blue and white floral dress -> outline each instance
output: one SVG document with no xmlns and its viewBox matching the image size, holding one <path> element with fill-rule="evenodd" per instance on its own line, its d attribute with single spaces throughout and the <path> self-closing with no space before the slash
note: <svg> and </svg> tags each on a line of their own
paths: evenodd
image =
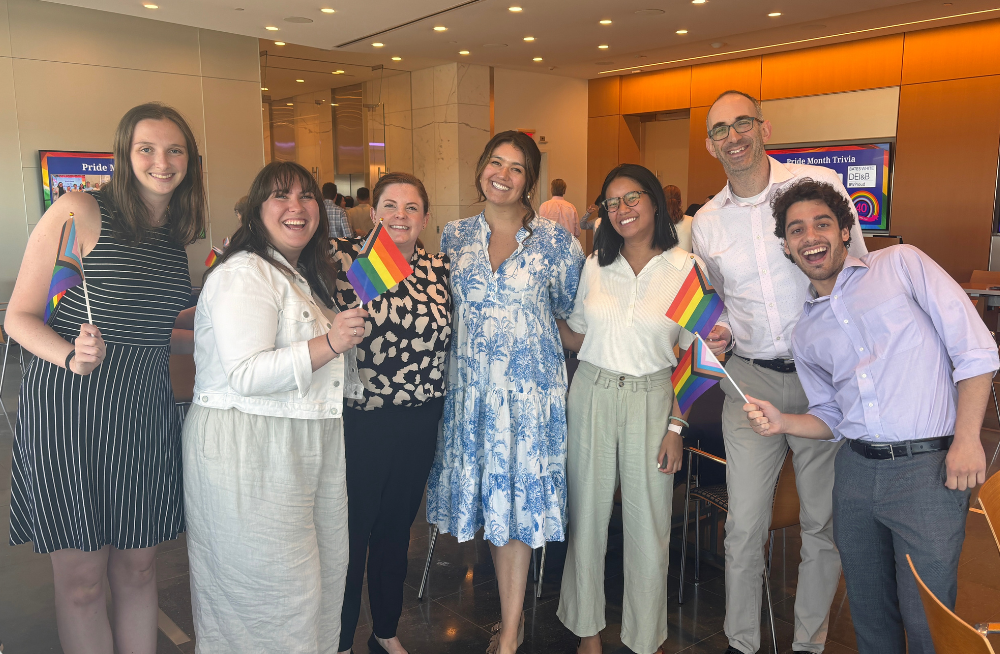
<svg viewBox="0 0 1000 654">
<path fill-rule="evenodd" d="M 555 319 L 568 319 L 573 307 L 584 258 L 580 243 L 558 224 L 536 216 L 530 224 L 532 235 L 522 227 L 517 234 L 518 248 L 493 273 L 487 251 L 491 231 L 483 214 L 447 224 L 440 245 L 452 262 L 453 329 L 443 421 L 427 492 L 427 520 L 465 542 L 485 525 L 485 538 L 499 547 L 514 538 L 536 549 L 546 541 L 563 541 L 566 522 L 566 369 Z"/>
</svg>

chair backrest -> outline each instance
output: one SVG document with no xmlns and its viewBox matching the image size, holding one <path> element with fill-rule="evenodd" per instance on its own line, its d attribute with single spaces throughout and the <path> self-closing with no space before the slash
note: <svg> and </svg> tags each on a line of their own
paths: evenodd
<svg viewBox="0 0 1000 654">
<path fill-rule="evenodd" d="M 887 235 L 866 235 L 864 238 L 865 246 L 869 251 L 873 251 L 885 248 L 894 245 L 901 244 L 903 239 L 899 236 Z"/>
<path fill-rule="evenodd" d="M 980 504 L 984 511 L 998 548 L 1000 548 L 1000 538 L 998 538 L 998 529 L 1000 529 L 1000 474 L 994 474 L 980 487 L 978 498 Z"/>
<path fill-rule="evenodd" d="M 970 283 L 981 284 L 1000 285 L 1000 271 L 980 270 L 974 270 L 971 275 Z"/>
<path fill-rule="evenodd" d="M 776 530 L 781 529 L 799 524 L 800 505 L 796 485 L 792 451 L 789 450 L 779 473 L 775 489 L 774 500 L 772 508 L 772 517 L 769 530 Z"/>
<path fill-rule="evenodd" d="M 169 359 L 169 367 L 172 387 L 176 403 L 190 403 L 193 399 L 193 392 L 195 380 L 195 365 L 193 355 L 187 354 L 172 354 Z"/>
<path fill-rule="evenodd" d="M 918 586 L 936 653 L 941 654 L 995 654 L 987 638 L 965 622 L 940 602 L 924 583 L 915 568 L 909 554 L 906 557 Z"/>
</svg>

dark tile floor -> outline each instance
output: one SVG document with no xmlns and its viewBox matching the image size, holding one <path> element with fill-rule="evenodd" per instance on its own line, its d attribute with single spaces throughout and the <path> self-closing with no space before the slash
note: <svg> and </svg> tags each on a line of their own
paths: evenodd
<svg viewBox="0 0 1000 654">
<path fill-rule="evenodd" d="M 489 627 L 499 617 L 499 600 L 489 548 L 481 539 L 461 544 L 448 535 L 438 538 L 426 598 L 416 600 L 428 546 L 428 529 L 421 512 L 411 532 L 410 563 L 404 595 L 404 611 L 397 634 L 413 654 L 482 653 L 489 641 Z M 62 652 L 55 627 L 51 569 L 48 557 L 34 554 L 29 546 L 9 547 L 0 542 L 0 639 L 5 644 L 4 654 Z M 685 585 L 685 604 L 677 605 L 679 552 L 675 549 L 667 584 L 672 596 L 668 605 L 671 633 L 664 647 L 666 654 L 722 654 L 728 645 L 723 630 L 724 608 L 724 580 L 720 570 L 703 563 L 700 584 L 693 583 L 693 563 L 689 561 Z M 1000 619 L 1000 557 L 984 516 L 971 512 L 960 570 L 957 613 L 970 623 Z M 184 537 L 160 546 L 158 558 L 161 618 L 158 652 L 162 654 L 190 653 L 195 650 Z M 542 596 L 536 599 L 530 582 L 525 600 L 526 634 L 522 654 L 572 653 L 576 638 L 555 618 L 565 547 L 557 542 L 548 548 Z M 776 537 L 772 581 L 779 651 L 790 652 L 799 542 L 797 529 L 791 528 Z M 605 653 L 628 654 L 619 638 L 623 589 L 621 525 L 616 515 L 611 531 L 606 570 L 607 626 L 602 635 Z M 843 580 L 832 605 L 827 653 L 840 654 L 857 651 Z M 0 414 L 0 535 L 6 542 L 12 439 L 12 432 Z M 18 369 L 15 362 L 0 395 L 12 419 L 16 404 Z M 366 653 L 371 619 L 365 607 L 355 637 L 355 652 Z M 996 417 L 988 417 L 983 435 L 989 458 L 1000 436 Z M 762 628 L 762 639 L 769 640 L 768 627 Z M 771 650 L 765 642 L 762 652 Z"/>
</svg>

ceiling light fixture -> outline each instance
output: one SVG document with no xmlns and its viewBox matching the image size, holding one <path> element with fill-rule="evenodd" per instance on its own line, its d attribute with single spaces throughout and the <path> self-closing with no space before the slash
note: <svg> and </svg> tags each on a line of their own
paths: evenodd
<svg viewBox="0 0 1000 654">
<path fill-rule="evenodd" d="M 772 12 L 768 14 L 768 17 L 778 17 L 782 15 L 781 12 Z"/>
<path fill-rule="evenodd" d="M 523 38 L 524 41 L 529 42 L 533 42 L 535 39 L 535 37 L 531 36 L 527 36 Z"/>
<path fill-rule="evenodd" d="M 266 87 L 261 87 L 261 90 L 263 91 L 267 91 L 270 90 Z"/>
<path fill-rule="evenodd" d="M 608 19 L 604 19 L 599 21 L 599 24 L 604 25 L 610 25 L 612 24 L 612 20 Z"/>
<path fill-rule="evenodd" d="M 391 57 L 392 61 L 401 61 L 402 59 L 402 58 L 398 56 Z"/>
<path fill-rule="evenodd" d="M 518 6 L 510 6 L 508 9 L 509 11 L 514 13 L 518 13 L 522 11 L 522 7 Z"/>
<path fill-rule="evenodd" d="M 603 50 L 604 49 L 608 49 L 609 47 L 608 45 L 604 44 L 600 45 L 599 44 L 598 48 Z"/>
<path fill-rule="evenodd" d="M 294 106 L 294 103 L 290 102 L 286 103 L 286 106 Z"/>
<path fill-rule="evenodd" d="M 437 32 L 442 32 L 447 31 L 448 28 L 444 26 L 435 26 L 434 25 L 433 30 Z"/>
<path fill-rule="evenodd" d="M 340 74 L 344 74 L 345 71 L 343 70 L 338 70 L 340 69 L 333 71 L 332 70 L 332 74 L 336 75 Z"/>
<path fill-rule="evenodd" d="M 705 4 L 707 0 L 692 0 L 692 4 L 701 5 L 701 4 Z"/>
<path fill-rule="evenodd" d="M 543 61 L 543 58 L 541 57 L 534 57 L 532 60 L 535 62 L 539 62 Z"/>
<path fill-rule="evenodd" d="M 298 83 L 304 83 L 305 80 L 303 79 L 296 79 L 295 81 Z"/>
<path fill-rule="evenodd" d="M 683 35 L 688 33 L 688 29 L 687 31 L 686 29 L 676 30 L 676 34 Z"/>
<path fill-rule="evenodd" d="M 158 5 L 149 3 L 143 5 L 145 8 L 150 9 L 159 9 Z"/>
<path fill-rule="evenodd" d="M 281 41 L 276 41 L 275 40 L 274 45 L 279 46 L 285 46 L 286 44 L 285 42 Z"/>
<path fill-rule="evenodd" d="M 327 14 L 331 14 L 335 13 L 335 10 L 331 8 L 322 8 L 320 11 Z"/>
<path fill-rule="evenodd" d="M 265 29 L 269 31 L 279 31 L 279 28 L 278 28 L 274 26 L 266 26 Z"/>
<path fill-rule="evenodd" d="M 379 48 L 383 47 L 384 45 L 383 43 L 379 42 L 373 42 L 371 45 L 374 47 Z"/>
<path fill-rule="evenodd" d="M 469 55 L 470 53 L 470 51 L 466 50 L 463 50 L 459 51 L 460 56 L 461 55 Z"/>
</svg>

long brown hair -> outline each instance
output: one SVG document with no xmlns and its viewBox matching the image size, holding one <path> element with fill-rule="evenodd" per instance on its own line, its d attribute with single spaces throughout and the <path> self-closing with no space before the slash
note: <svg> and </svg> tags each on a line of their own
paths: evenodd
<svg viewBox="0 0 1000 654">
<path fill-rule="evenodd" d="M 521 152 L 525 159 L 524 168 L 526 183 L 519 202 L 525 208 L 525 213 L 522 218 L 522 225 L 528 232 L 529 238 L 532 233 L 530 223 L 535 214 L 531 199 L 538 182 L 541 162 L 541 154 L 534 140 L 525 134 L 514 130 L 508 130 L 497 134 L 488 142 L 477 164 L 475 172 L 475 182 L 479 197 L 479 202 L 486 202 L 486 197 L 481 185 L 481 176 L 496 149 L 503 144 L 510 144 Z"/>
<path fill-rule="evenodd" d="M 131 160 L 131 148 L 137 124 L 144 120 L 169 120 L 176 124 L 184 136 L 188 159 L 185 177 L 172 194 L 167 211 L 167 220 L 172 238 L 181 245 L 191 244 L 204 232 L 207 212 L 201 163 L 196 139 L 187 123 L 178 111 L 162 103 L 152 102 L 133 107 L 121 118 L 115 133 L 113 147 L 115 171 L 110 181 L 101 190 L 102 196 L 109 204 L 113 234 L 120 241 L 136 245 L 146 239 L 150 228 L 150 210 L 141 197 Z"/>
<path fill-rule="evenodd" d="M 667 185 L 662 187 L 666 202 L 667 213 L 674 224 L 682 221 L 684 214 L 682 203 L 681 191 L 676 185 Z"/>
<path fill-rule="evenodd" d="M 309 171 L 298 163 L 283 161 L 273 161 L 262 168 L 253 181 L 247 194 L 240 225 L 232 237 L 229 245 L 213 266 L 205 273 L 205 277 L 236 253 L 245 251 L 253 253 L 290 276 L 294 274 L 290 268 L 273 257 L 270 252 L 274 247 L 268 238 L 267 231 L 262 221 L 261 206 L 276 192 L 289 192 L 296 182 L 300 184 L 303 192 L 312 194 L 317 203 L 319 211 L 319 221 L 316 231 L 299 256 L 298 267 L 308 282 L 312 291 L 330 308 L 333 304 L 330 291 L 334 286 L 339 269 L 336 263 L 330 255 L 329 240 L 329 223 L 320 187 Z"/>
</svg>

